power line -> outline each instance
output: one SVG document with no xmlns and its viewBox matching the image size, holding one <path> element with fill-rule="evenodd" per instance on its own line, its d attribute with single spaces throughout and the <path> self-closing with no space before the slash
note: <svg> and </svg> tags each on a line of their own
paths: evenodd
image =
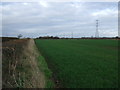
<svg viewBox="0 0 120 90">
<path fill-rule="evenodd" d="M 73 38 L 73 31 L 71 34 L 71 38 Z"/>
<path fill-rule="evenodd" d="M 99 37 L 99 33 L 98 28 L 99 24 L 99 20 L 96 20 L 96 30 L 95 37 Z"/>
</svg>

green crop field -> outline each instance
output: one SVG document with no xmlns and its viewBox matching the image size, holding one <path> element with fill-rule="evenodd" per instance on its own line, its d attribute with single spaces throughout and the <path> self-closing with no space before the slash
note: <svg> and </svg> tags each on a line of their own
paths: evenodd
<svg viewBox="0 0 120 90">
<path fill-rule="evenodd" d="M 116 40 L 95 40 L 85 39 L 87 40 L 79 39 L 80 40 L 75 39 L 69 40 L 71 39 L 66 40 L 64 39 L 60 39 L 58 40 L 35 40 L 37 46 L 40 52 L 44 57 L 49 67 L 53 73 L 55 78 L 57 78 L 60 83 L 60 86 L 66 88 L 113 88 L 118 87 L 118 45 L 118 41 Z"/>
</svg>

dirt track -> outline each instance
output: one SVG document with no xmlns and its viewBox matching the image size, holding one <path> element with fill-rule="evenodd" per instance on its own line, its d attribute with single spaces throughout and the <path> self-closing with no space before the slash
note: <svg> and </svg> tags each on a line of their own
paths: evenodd
<svg viewBox="0 0 120 90">
<path fill-rule="evenodd" d="M 28 43 L 28 46 L 24 52 L 27 57 L 28 58 L 26 58 L 31 66 L 32 76 L 30 81 L 33 83 L 31 83 L 32 85 L 32 87 L 39 88 L 44 88 L 45 84 L 45 78 L 42 72 L 39 70 L 38 63 L 37 64 L 38 60 L 37 59 L 39 55 L 37 51 L 37 48 L 36 47 L 33 39 L 30 39 Z M 27 84 L 28 82 L 26 83 L 26 87 L 31 87 L 31 85 L 30 86 Z"/>
</svg>

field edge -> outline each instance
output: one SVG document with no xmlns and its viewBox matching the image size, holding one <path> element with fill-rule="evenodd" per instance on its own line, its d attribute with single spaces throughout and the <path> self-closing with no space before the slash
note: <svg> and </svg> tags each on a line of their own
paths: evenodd
<svg viewBox="0 0 120 90">
<path fill-rule="evenodd" d="M 42 55 L 40 51 L 38 50 L 37 45 L 35 48 L 38 54 L 39 54 L 37 58 L 39 64 L 38 65 L 39 69 L 44 73 L 45 77 L 45 82 L 46 80 L 45 87 L 46 88 L 51 88 L 55 87 L 54 81 L 52 79 L 52 75 L 53 73 L 52 72 L 48 67 L 47 63 L 45 59 Z M 35 40 L 34 41 L 35 43 Z M 36 43 L 35 44 L 36 46 Z"/>
</svg>

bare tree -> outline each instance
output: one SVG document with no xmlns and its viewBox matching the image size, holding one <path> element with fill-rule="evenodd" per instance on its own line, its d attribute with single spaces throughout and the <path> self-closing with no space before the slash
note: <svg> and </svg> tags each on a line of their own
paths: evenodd
<svg viewBox="0 0 120 90">
<path fill-rule="evenodd" d="M 19 40 L 23 35 L 21 34 L 19 34 L 18 36 Z"/>
</svg>

